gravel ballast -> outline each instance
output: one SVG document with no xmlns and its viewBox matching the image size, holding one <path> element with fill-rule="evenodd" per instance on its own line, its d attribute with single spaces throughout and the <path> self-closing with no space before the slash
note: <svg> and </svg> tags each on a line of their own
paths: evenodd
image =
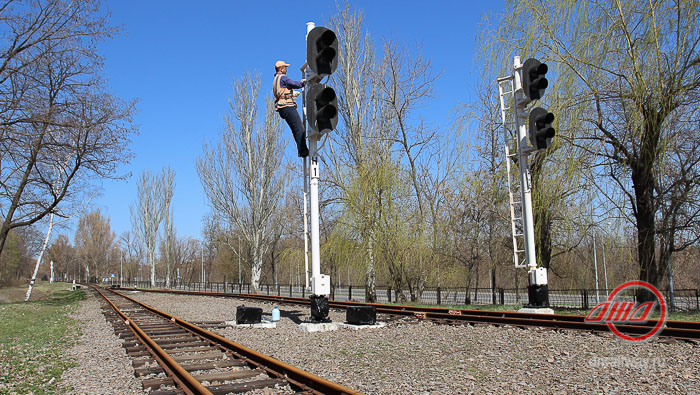
<svg viewBox="0 0 700 395">
<path fill-rule="evenodd" d="M 74 358 L 78 365 L 67 370 L 62 375 L 60 385 L 69 394 L 144 394 L 141 383 L 134 375 L 130 360 L 122 346 L 123 341 L 115 335 L 111 324 L 107 322 L 102 313 L 100 303 L 93 292 L 87 292 L 87 299 L 80 302 L 80 306 L 72 316 L 81 328 L 82 334 L 77 344 L 66 351 L 64 355 Z"/>
<path fill-rule="evenodd" d="M 360 330 L 340 329 L 335 331 L 309 333 L 298 329 L 298 324 L 309 316 L 308 307 L 280 305 L 281 319 L 275 328 L 229 327 L 213 331 L 245 346 L 327 379 L 368 394 L 539 393 L 700 393 L 700 345 L 677 341 L 654 340 L 644 344 L 631 344 L 608 334 L 598 335 L 580 332 L 488 326 L 461 326 L 439 325 L 413 318 L 388 321 L 386 327 Z M 126 292 L 130 297 L 191 322 L 235 320 L 236 307 L 243 305 L 262 308 L 264 315 L 269 319 L 273 304 L 226 298 L 133 292 Z M 141 393 L 140 384 L 136 381 L 137 392 L 130 386 L 124 386 L 122 380 L 134 381 L 131 366 L 111 328 L 105 321 L 92 297 L 83 303 L 95 305 L 88 310 L 83 306 L 78 313 L 93 316 L 93 320 L 83 320 L 83 338 L 101 339 L 85 347 L 113 347 L 101 354 L 110 358 L 110 364 L 124 364 L 121 368 L 113 367 L 109 369 L 114 375 L 126 375 L 102 385 L 100 393 Z M 64 375 L 64 381 L 89 380 L 83 376 L 93 374 L 94 366 L 77 374 Z M 97 358 L 83 352 L 78 358 L 81 364 L 100 365 L 103 361 L 90 360 L 84 363 L 83 358 Z M 344 322 L 345 312 L 331 310 L 330 318 L 335 322 Z M 115 358 L 117 347 L 124 358 Z M 93 393 L 92 391 L 76 389 L 76 393 Z"/>
<path fill-rule="evenodd" d="M 281 320 L 274 329 L 230 327 L 216 332 L 238 343 L 335 382 L 369 394 L 392 394 L 401 393 L 422 394 L 555 392 L 584 393 L 700 393 L 700 345 L 677 341 L 668 342 L 657 340 L 641 344 L 628 343 L 609 334 L 599 335 L 581 332 L 489 326 L 449 326 L 411 319 L 391 321 L 384 328 L 307 333 L 298 329 L 298 323 L 309 316 L 308 307 L 281 305 Z M 236 307 L 242 305 L 262 308 L 268 318 L 274 304 L 226 298 L 130 292 L 129 296 L 188 321 L 235 321 Z M 344 322 L 345 312 L 331 311 L 330 318 L 335 322 Z"/>
</svg>

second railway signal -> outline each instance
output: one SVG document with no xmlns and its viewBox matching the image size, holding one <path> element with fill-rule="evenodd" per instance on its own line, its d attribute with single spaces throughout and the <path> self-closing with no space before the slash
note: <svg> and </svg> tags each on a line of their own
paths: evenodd
<svg viewBox="0 0 700 395">
<path fill-rule="evenodd" d="M 308 122 L 310 128 L 320 134 L 325 134 L 335 129 L 338 121 L 338 116 L 337 101 L 335 91 L 331 88 L 325 85 L 319 84 L 313 84 L 308 88 L 306 97 Z"/>
<path fill-rule="evenodd" d="M 554 115 L 541 107 L 536 107 L 529 113 L 529 128 L 528 133 L 530 141 L 533 147 L 539 150 L 548 148 L 551 143 L 551 139 L 555 136 L 555 130 L 552 126 L 552 122 L 554 121 Z"/>
</svg>

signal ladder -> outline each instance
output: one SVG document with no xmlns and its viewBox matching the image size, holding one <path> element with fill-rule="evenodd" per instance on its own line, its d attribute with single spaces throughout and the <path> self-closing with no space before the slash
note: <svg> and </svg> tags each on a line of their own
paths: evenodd
<svg viewBox="0 0 700 395">
<path fill-rule="evenodd" d="M 517 109 L 513 108 L 514 98 L 514 85 L 513 76 L 502 77 L 497 79 L 499 90 L 499 95 L 501 111 L 507 174 L 512 237 L 513 247 L 513 260 L 516 268 L 527 268 L 525 256 L 521 261 L 520 256 L 525 253 L 524 245 L 525 247 L 522 195 L 520 181 L 514 181 L 514 170 L 511 163 L 517 163 L 519 152 L 519 141 L 515 123 L 515 118 Z"/>
</svg>

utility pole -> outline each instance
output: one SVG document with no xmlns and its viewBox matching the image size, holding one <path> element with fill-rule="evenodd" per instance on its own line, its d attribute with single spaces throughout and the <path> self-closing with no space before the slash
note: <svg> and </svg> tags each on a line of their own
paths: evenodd
<svg viewBox="0 0 700 395">
<path fill-rule="evenodd" d="M 120 250 L 120 288 L 123 287 L 123 251 Z"/>
<path fill-rule="evenodd" d="M 595 278 L 596 300 L 596 304 L 600 304 L 599 287 L 599 278 L 598 274 L 597 261 L 596 237 L 594 234 L 593 239 L 593 254 L 594 264 Z"/>
<path fill-rule="evenodd" d="M 240 233 L 238 236 L 238 242 L 239 240 L 238 247 L 238 282 L 239 286 L 242 282 L 241 265 L 241 244 Z"/>
</svg>

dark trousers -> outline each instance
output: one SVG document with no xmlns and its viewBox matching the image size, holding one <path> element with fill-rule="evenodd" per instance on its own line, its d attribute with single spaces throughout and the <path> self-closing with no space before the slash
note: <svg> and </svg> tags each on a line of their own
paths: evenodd
<svg viewBox="0 0 700 395">
<path fill-rule="evenodd" d="M 297 146 L 298 155 L 303 157 L 308 155 L 308 149 L 306 143 L 306 136 L 301 119 L 297 111 L 296 107 L 286 107 L 278 110 L 279 113 L 282 119 L 286 121 L 290 128 Z"/>
</svg>

